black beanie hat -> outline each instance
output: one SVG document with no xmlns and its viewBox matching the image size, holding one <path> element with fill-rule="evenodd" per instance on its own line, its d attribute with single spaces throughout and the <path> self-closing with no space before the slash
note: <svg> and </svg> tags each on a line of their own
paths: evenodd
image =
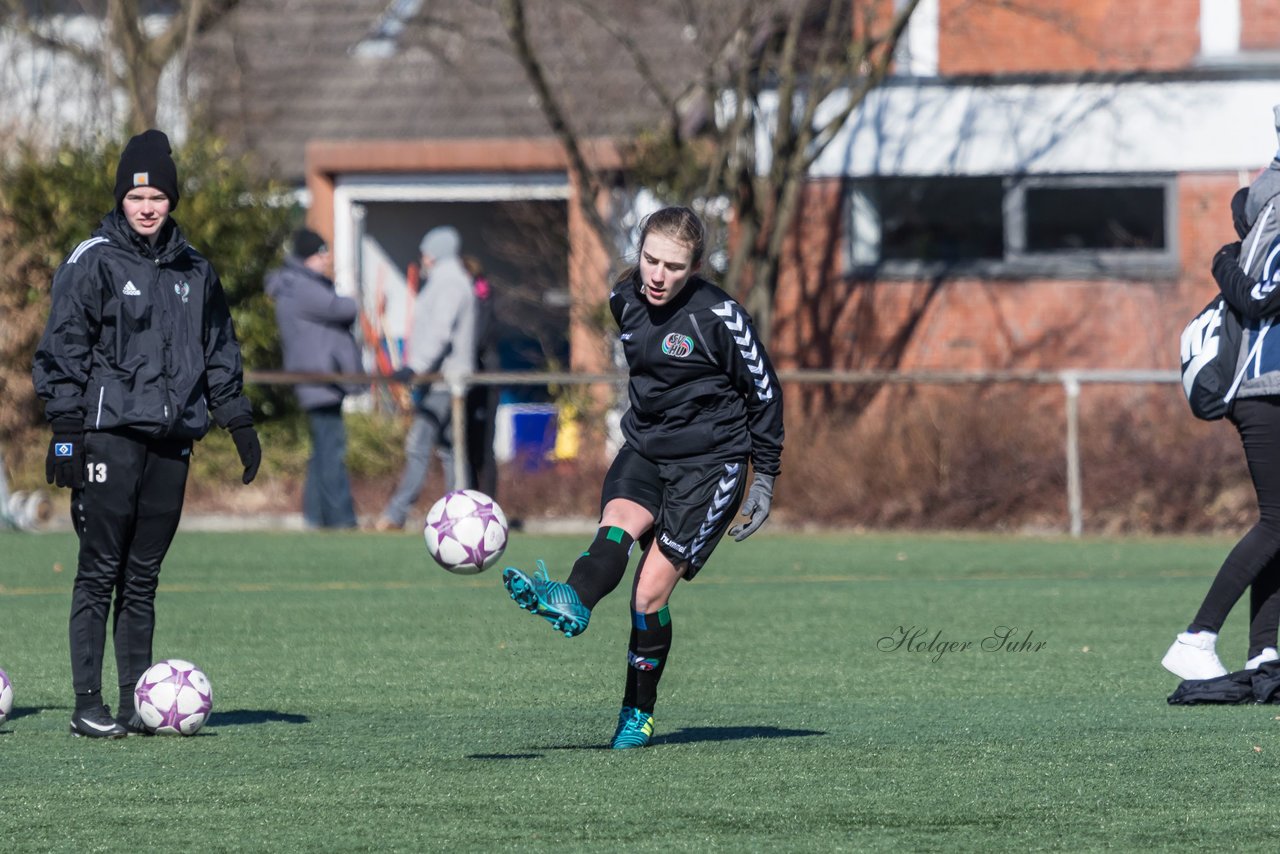
<svg viewBox="0 0 1280 854">
<path fill-rule="evenodd" d="M 123 149 L 117 169 L 114 195 L 118 206 L 129 191 L 137 187 L 150 187 L 160 190 L 170 199 L 172 211 L 178 206 L 179 194 L 176 167 L 172 158 L 168 137 L 159 130 L 151 129 L 131 138 Z"/>
<path fill-rule="evenodd" d="M 326 243 L 323 237 L 317 233 L 303 227 L 294 232 L 291 238 L 291 253 L 299 259 L 304 260 L 323 251 L 326 247 Z"/>
</svg>

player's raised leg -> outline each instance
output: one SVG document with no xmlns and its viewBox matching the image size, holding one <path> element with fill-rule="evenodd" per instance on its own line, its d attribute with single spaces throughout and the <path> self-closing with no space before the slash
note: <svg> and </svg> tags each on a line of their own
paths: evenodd
<svg viewBox="0 0 1280 854">
<path fill-rule="evenodd" d="M 583 604 L 572 587 L 566 583 L 550 580 L 543 560 L 538 560 L 535 574 L 531 577 L 518 569 L 509 567 L 503 572 L 503 582 L 511 597 L 520 607 L 538 616 L 544 617 L 558 631 L 571 638 L 586 630 L 590 617 L 590 609 Z"/>
<path fill-rule="evenodd" d="M 602 512 L 601 526 L 591 544 L 575 563 L 567 582 L 551 581 L 542 561 L 538 561 L 538 569 L 532 577 L 517 568 L 506 568 L 502 579 L 512 599 L 523 608 L 548 620 L 556 630 L 570 637 L 581 634 L 588 625 L 591 609 L 619 584 L 625 572 L 635 537 L 631 532 L 641 533 L 652 525 L 653 514 L 632 500 L 618 498 L 607 502 Z"/>
</svg>

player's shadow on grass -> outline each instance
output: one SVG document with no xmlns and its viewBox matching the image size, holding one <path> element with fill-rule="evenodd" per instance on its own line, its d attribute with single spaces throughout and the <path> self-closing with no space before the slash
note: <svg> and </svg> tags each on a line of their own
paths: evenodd
<svg viewBox="0 0 1280 854">
<path fill-rule="evenodd" d="M 45 707 L 15 707 L 11 709 L 3 724 L 0 724 L 0 736 L 10 735 L 13 732 L 12 723 L 16 720 L 26 717 L 36 715 L 45 711 L 55 711 L 61 708 L 70 709 L 70 707 L 50 706 Z"/>
<path fill-rule="evenodd" d="M 729 741 L 753 739 L 768 739 L 802 737 L 827 735 L 825 731 L 802 729 L 791 729 L 768 726 L 738 726 L 736 727 L 686 727 L 672 733 L 655 735 L 649 744 L 653 745 Z"/>
<path fill-rule="evenodd" d="M 650 742 L 651 746 L 661 745 L 744 740 L 804 737 L 827 735 L 825 731 L 802 729 L 792 729 L 769 726 L 738 726 L 734 727 L 690 727 L 681 729 L 673 733 L 656 735 Z M 510 754 L 471 754 L 466 758 L 489 760 L 534 759 L 541 758 L 541 753 L 514 753 Z M 599 745 L 553 745 L 535 748 L 535 750 L 610 750 L 610 744 Z"/>
<path fill-rule="evenodd" d="M 286 713 L 272 710 L 250 710 L 242 709 L 238 710 L 222 711 L 215 709 L 210 720 L 211 726 L 221 727 L 227 726 L 253 725 L 277 722 L 295 724 L 302 724 L 309 723 L 310 719 L 306 715 Z"/>
<path fill-rule="evenodd" d="M 55 710 L 61 707 L 52 706 L 48 707 L 16 707 L 12 709 L 7 717 L 8 721 L 16 720 L 25 717 L 38 714 L 43 711 L 50 710 Z"/>
</svg>

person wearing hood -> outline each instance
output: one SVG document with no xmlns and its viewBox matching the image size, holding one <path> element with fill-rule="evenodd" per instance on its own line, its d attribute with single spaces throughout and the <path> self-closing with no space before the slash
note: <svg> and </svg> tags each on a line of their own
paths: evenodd
<svg viewBox="0 0 1280 854">
<path fill-rule="evenodd" d="M 1280 470 L 1275 461 L 1280 458 L 1280 334 L 1269 334 L 1280 312 L 1280 150 L 1248 187 L 1237 190 L 1230 202 L 1232 221 L 1239 239 L 1220 247 L 1210 269 L 1224 299 L 1239 314 L 1244 334 L 1236 366 L 1235 388 L 1228 417 L 1240 436 L 1258 507 L 1258 520 L 1227 554 L 1186 631 L 1178 633 L 1160 662 L 1167 670 L 1185 680 L 1206 680 L 1224 677 L 1229 671 L 1217 653 L 1217 640 L 1230 612 L 1248 589 L 1250 596 L 1249 636 L 1244 671 L 1253 671 L 1280 658 L 1277 641 L 1280 618 Z M 1280 104 L 1272 109 L 1276 135 L 1280 141 Z"/>
<path fill-rule="evenodd" d="M 78 737 L 117 738 L 146 731 L 134 708 L 134 685 L 151 663 L 158 575 L 180 519 L 192 445 L 209 431 L 211 421 L 230 432 L 243 467 L 242 483 L 250 484 L 259 469 L 261 450 L 244 390 L 241 354 L 223 288 L 212 264 L 187 242 L 172 215 L 179 202 L 179 183 L 167 136 L 155 129 L 130 138 L 117 165 L 114 206 L 91 236 L 70 253 L 53 276 L 50 315 L 33 359 L 33 382 L 53 434 L 46 459 L 47 481 L 71 489 L 72 522 L 80 543 L 69 625 L 72 680 L 75 702 L 69 730 Z M 114 719 L 103 701 L 101 680 L 108 614 L 114 603 L 113 638 L 120 697 Z"/>
<path fill-rule="evenodd" d="M 359 315 L 356 300 L 338 295 L 328 274 L 331 268 L 331 254 L 325 240 L 316 232 L 303 228 L 291 235 L 290 252 L 282 266 L 269 275 L 266 290 L 273 301 L 283 349 L 284 370 L 292 372 L 338 374 L 354 374 L 362 372 L 361 354 L 350 327 Z M 301 383 L 294 386 L 294 394 L 308 418 L 311 447 L 302 499 L 303 520 L 308 528 L 354 528 L 357 522 L 346 463 L 346 436 L 341 404 L 350 389 L 338 383 Z"/>
<path fill-rule="evenodd" d="M 420 243 L 422 269 L 427 273 L 426 282 L 414 301 L 412 326 L 405 366 L 392 375 L 401 382 L 409 382 L 416 374 L 438 373 L 448 376 L 472 374 L 476 371 L 475 334 L 477 308 L 472 279 L 461 259 L 461 239 L 457 230 L 449 226 L 441 226 L 427 231 Z M 452 453 L 451 394 L 447 385 L 438 383 L 414 389 L 414 420 L 406 437 L 406 464 L 399 483 L 374 526 L 379 531 L 401 530 L 420 495 L 435 448 L 440 447 Z M 470 484 L 455 484 L 455 488 L 465 488 Z"/>
</svg>

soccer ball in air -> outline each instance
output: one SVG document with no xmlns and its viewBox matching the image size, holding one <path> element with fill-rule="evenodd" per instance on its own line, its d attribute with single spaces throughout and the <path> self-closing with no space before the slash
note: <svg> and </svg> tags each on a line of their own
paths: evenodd
<svg viewBox="0 0 1280 854">
<path fill-rule="evenodd" d="M 476 574 L 493 565 L 500 557 L 507 545 L 508 525 L 504 512 L 493 499 L 479 491 L 467 489 L 449 492 L 437 501 L 428 512 L 424 528 L 424 536 L 428 552 L 444 569 L 457 574 Z"/>
<path fill-rule="evenodd" d="M 12 711 L 14 694 L 12 683 L 4 670 L 0 668 L 0 724 L 4 723 Z"/>
<path fill-rule="evenodd" d="M 212 710 L 213 701 L 210 680 L 196 665 L 182 659 L 168 659 L 153 664 L 140 678 L 135 689 L 135 708 L 146 727 L 157 734 L 190 736 L 197 732 L 206 722 Z"/>
</svg>

